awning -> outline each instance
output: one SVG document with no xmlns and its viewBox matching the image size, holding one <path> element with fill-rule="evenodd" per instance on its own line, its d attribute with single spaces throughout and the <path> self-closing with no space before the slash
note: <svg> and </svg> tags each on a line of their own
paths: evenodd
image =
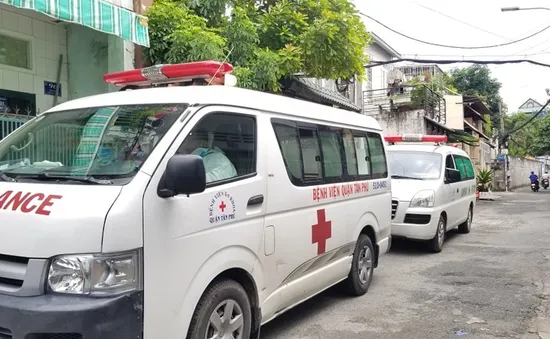
<svg viewBox="0 0 550 339">
<path fill-rule="evenodd" d="M 147 24 L 147 18 L 129 10 L 115 5 L 103 0 L 0 0 L 0 3 L 11 5 L 23 9 L 30 9 L 42 13 L 59 20 L 79 24 L 108 34 L 112 34 L 139 45 L 149 47 L 149 38 Z"/>
<path fill-rule="evenodd" d="M 346 97 L 341 94 L 318 85 L 312 81 L 304 77 L 298 76 L 292 76 L 292 77 L 280 80 L 283 87 L 283 93 L 306 100 L 325 105 L 335 106 L 339 108 L 356 112 L 361 112 L 361 108 Z"/>
</svg>

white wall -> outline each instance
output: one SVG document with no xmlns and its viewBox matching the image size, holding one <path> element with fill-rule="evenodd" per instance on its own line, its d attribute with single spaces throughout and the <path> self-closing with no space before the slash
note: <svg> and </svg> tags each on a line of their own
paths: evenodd
<svg viewBox="0 0 550 339">
<path fill-rule="evenodd" d="M 52 18 L 27 10 L 16 9 L 15 7 L 0 4 L 0 34 L 7 35 L 30 41 L 32 54 L 31 61 L 31 69 L 18 69 L 0 64 L 0 88 L 3 89 L 36 94 L 36 104 L 38 112 L 42 112 L 52 107 L 54 96 L 44 95 L 44 81 L 56 82 L 59 54 L 64 55 L 61 73 L 62 97 L 58 98 L 58 102 L 66 101 L 68 97 L 67 38 L 64 24 L 54 24 Z"/>
<path fill-rule="evenodd" d="M 445 125 L 451 128 L 460 130 L 464 130 L 464 117 L 463 104 L 462 106 L 463 99 L 462 95 L 445 95 L 444 97 L 446 105 L 446 121 Z"/>
<path fill-rule="evenodd" d="M 390 66 L 385 65 L 383 66 L 372 67 L 372 79 L 368 79 L 372 82 L 372 90 L 387 88 L 387 76 Z M 366 52 L 369 56 L 370 60 L 383 61 L 388 61 L 392 59 L 392 56 L 375 43 L 374 43 L 368 47 Z M 363 82 L 362 88 L 363 92 L 367 90 L 367 82 Z"/>
</svg>

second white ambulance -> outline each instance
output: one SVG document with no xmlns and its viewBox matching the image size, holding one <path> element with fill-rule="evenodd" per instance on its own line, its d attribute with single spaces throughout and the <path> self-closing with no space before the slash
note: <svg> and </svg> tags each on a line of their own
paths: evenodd
<svg viewBox="0 0 550 339">
<path fill-rule="evenodd" d="M 131 90 L 84 98 L 64 103 L 34 118 L 0 142 L 0 338 L 100 338 L 201 339 L 258 337 L 260 326 L 303 301 L 342 281 L 353 296 L 367 293 L 379 256 L 390 249 L 391 196 L 385 147 L 378 122 L 369 117 L 329 107 L 275 95 L 224 86 L 185 86 Z M 194 82 L 218 83 L 233 67 L 212 61 L 177 65 L 168 65 L 108 75 L 106 81 L 136 89 L 143 85 Z"/>
<path fill-rule="evenodd" d="M 474 168 L 467 154 L 462 150 L 456 147 L 445 145 L 448 137 L 433 135 L 404 135 L 402 136 L 386 136 L 385 140 L 389 143 L 388 150 L 388 159 L 392 181 L 392 235 L 415 240 L 427 240 L 430 249 L 434 252 L 441 252 L 447 231 L 457 228 L 463 233 L 470 233 L 476 200 L 476 177 Z"/>
</svg>

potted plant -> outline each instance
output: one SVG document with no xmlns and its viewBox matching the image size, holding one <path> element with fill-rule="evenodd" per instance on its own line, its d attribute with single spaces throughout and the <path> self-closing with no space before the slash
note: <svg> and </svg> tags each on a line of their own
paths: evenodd
<svg viewBox="0 0 550 339">
<path fill-rule="evenodd" d="M 493 173 L 491 169 L 480 169 L 478 170 L 477 179 L 477 189 L 479 198 L 482 198 L 487 195 L 490 191 L 492 186 L 493 178 Z"/>
</svg>

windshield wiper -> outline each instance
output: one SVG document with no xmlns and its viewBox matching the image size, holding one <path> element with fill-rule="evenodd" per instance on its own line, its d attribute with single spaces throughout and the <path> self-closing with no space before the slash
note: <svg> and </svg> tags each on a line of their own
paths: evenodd
<svg viewBox="0 0 550 339">
<path fill-rule="evenodd" d="M 102 185 L 108 185 L 112 184 L 112 181 L 108 180 L 97 179 L 93 177 L 89 176 L 82 176 L 80 177 L 76 176 L 72 176 L 54 175 L 47 173 L 41 173 L 34 175 L 25 175 L 21 178 L 25 178 L 41 180 L 59 180 L 74 181 Z"/>
<path fill-rule="evenodd" d="M 399 175 L 392 175 L 391 178 L 394 179 L 403 179 L 420 180 L 424 180 L 424 179 L 416 177 L 407 176 Z"/>
<path fill-rule="evenodd" d="M 10 182 L 14 182 L 18 181 L 16 179 L 11 177 L 7 175 L 3 172 L 0 172 L 0 180 Z"/>
</svg>

